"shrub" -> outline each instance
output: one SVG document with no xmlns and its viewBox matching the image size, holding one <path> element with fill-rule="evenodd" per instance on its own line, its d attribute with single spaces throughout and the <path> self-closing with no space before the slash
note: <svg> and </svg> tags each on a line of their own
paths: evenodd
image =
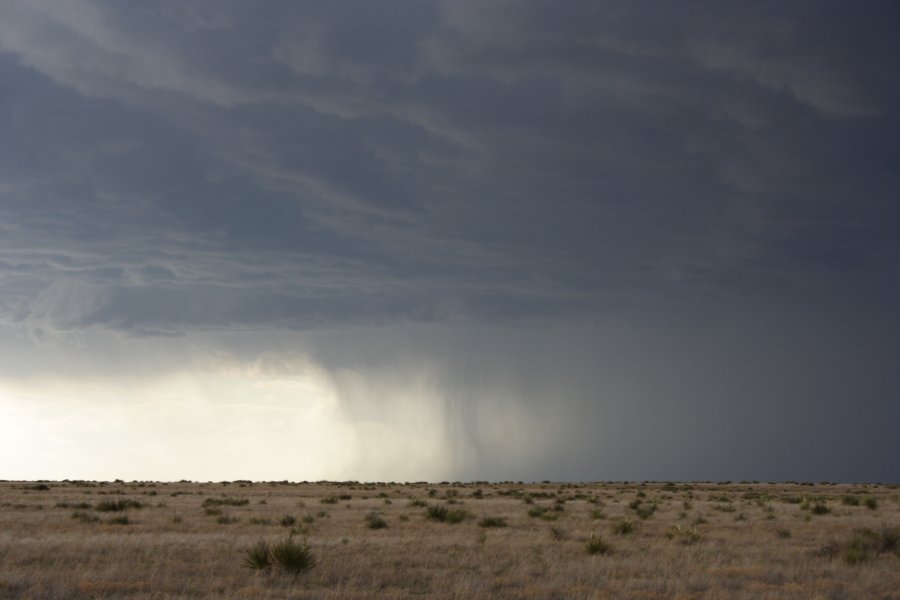
<svg viewBox="0 0 900 600">
<path fill-rule="evenodd" d="M 256 570 L 265 571 L 269 571 L 272 567 L 272 559 L 269 544 L 265 541 L 261 540 L 253 546 L 247 549 L 242 564 L 245 567 Z"/>
<path fill-rule="evenodd" d="M 226 524 L 232 524 L 237 522 L 240 520 L 236 517 L 232 517 L 227 515 L 222 515 L 217 518 L 217 523 L 225 525 Z"/>
<path fill-rule="evenodd" d="M 479 526 L 486 528 L 493 527 L 506 527 L 507 525 L 506 519 L 501 517 L 485 517 L 479 522 Z"/>
<path fill-rule="evenodd" d="M 108 524 L 119 525 L 129 525 L 129 519 L 127 515 L 121 515 L 119 516 L 113 517 L 108 520 Z"/>
<path fill-rule="evenodd" d="M 855 565 L 867 561 L 875 555 L 886 553 L 891 553 L 900 558 L 900 527 L 886 527 L 877 532 L 867 528 L 854 530 L 852 537 L 844 542 L 831 542 L 822 549 L 821 553 L 830 557 L 838 555 L 848 564 Z"/>
<path fill-rule="evenodd" d="M 558 519 L 560 515 L 561 508 L 556 508 L 551 512 L 548 508 L 541 506 L 533 506 L 527 513 L 529 517 L 540 518 L 546 521 L 554 521 Z"/>
<path fill-rule="evenodd" d="M 325 504 L 335 504 L 339 503 L 337 498 L 332 496 L 333 497 L 330 497 L 324 498 L 320 500 L 320 503 Z"/>
<path fill-rule="evenodd" d="M 297 543 L 290 537 L 270 547 L 270 552 L 273 562 L 282 570 L 296 576 L 313 568 L 317 562 L 308 545 Z"/>
<path fill-rule="evenodd" d="M 700 540 L 700 534 L 694 527 L 684 528 L 678 525 L 676 525 L 666 532 L 666 537 L 669 539 L 677 539 L 678 542 L 685 545 L 690 545 Z"/>
<path fill-rule="evenodd" d="M 878 508 L 878 502 L 876 498 L 872 496 L 867 496 L 864 501 L 865 506 L 871 510 L 874 510 Z"/>
<path fill-rule="evenodd" d="M 272 525 L 272 520 L 268 518 L 262 517 L 252 517 L 249 519 L 249 523 L 255 525 Z"/>
<path fill-rule="evenodd" d="M 248 499 L 224 498 L 220 499 L 208 498 L 202 503 L 202 507 L 219 506 L 227 505 L 232 506 L 244 506 L 250 503 Z"/>
<path fill-rule="evenodd" d="M 451 510 L 447 514 L 446 522 L 452 524 L 457 524 L 465 520 L 470 516 L 468 512 L 464 510 Z"/>
<path fill-rule="evenodd" d="M 284 527 L 290 527 L 296 524 L 297 521 L 295 517 L 291 515 L 284 515 L 280 520 L 280 525 Z"/>
<path fill-rule="evenodd" d="M 131 508 L 140 508 L 144 506 L 139 501 L 128 499 L 124 499 L 122 500 L 102 500 L 95 506 L 95 510 L 103 512 L 119 512 Z"/>
<path fill-rule="evenodd" d="M 100 518 L 95 515 L 81 511 L 76 511 L 71 514 L 73 519 L 76 519 L 82 522 L 87 523 L 95 523 L 100 521 Z"/>
<path fill-rule="evenodd" d="M 635 530 L 635 525 L 632 521 L 628 520 L 624 520 L 615 524 L 613 529 L 614 533 L 621 535 L 627 535 Z"/>
<path fill-rule="evenodd" d="M 33 485 L 26 485 L 22 488 L 26 490 L 41 491 L 47 491 L 51 488 L 45 484 L 35 484 Z"/>
<path fill-rule="evenodd" d="M 204 509 L 204 513 L 208 516 L 218 516 L 222 514 L 222 510 L 219 508 L 214 508 L 208 507 Z"/>
<path fill-rule="evenodd" d="M 823 503 L 819 502 L 814 505 L 811 509 L 811 512 L 816 515 L 822 515 L 827 514 L 831 512 L 829 508 Z"/>
<path fill-rule="evenodd" d="M 373 512 L 366 515 L 365 520 L 368 528 L 373 529 L 381 529 L 389 527 L 387 523 L 379 514 Z"/>
<path fill-rule="evenodd" d="M 596 509 L 591 511 L 590 515 L 592 519 L 597 520 L 601 520 L 606 519 L 606 516 L 601 509 Z"/>
<path fill-rule="evenodd" d="M 432 520 L 443 522 L 446 521 L 449 510 L 445 506 L 435 505 L 428 505 L 426 511 L 426 515 Z"/>
<path fill-rule="evenodd" d="M 592 555 L 599 554 L 606 554 L 611 551 L 611 547 L 599 537 L 595 536 L 592 534 L 585 547 L 588 554 Z"/>
<path fill-rule="evenodd" d="M 791 538 L 791 534 L 790 530 L 783 528 L 781 528 L 776 531 L 776 533 L 779 538 L 786 539 Z"/>
<path fill-rule="evenodd" d="M 860 500 L 858 496 L 852 495 L 845 495 L 842 499 L 842 504 L 850 506 L 860 506 Z"/>
</svg>

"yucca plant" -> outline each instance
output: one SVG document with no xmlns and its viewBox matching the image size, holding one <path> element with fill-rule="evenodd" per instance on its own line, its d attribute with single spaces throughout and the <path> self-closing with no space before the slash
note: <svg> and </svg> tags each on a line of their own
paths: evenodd
<svg viewBox="0 0 900 600">
<path fill-rule="evenodd" d="M 261 571 L 269 571 L 272 567 L 272 562 L 269 544 L 265 540 L 261 540 L 253 546 L 246 550 L 242 565 L 248 568 Z"/>
<path fill-rule="evenodd" d="M 317 562 L 308 545 L 296 542 L 290 537 L 272 546 L 270 550 L 271 557 L 281 570 L 296 576 L 313 568 Z"/>
</svg>

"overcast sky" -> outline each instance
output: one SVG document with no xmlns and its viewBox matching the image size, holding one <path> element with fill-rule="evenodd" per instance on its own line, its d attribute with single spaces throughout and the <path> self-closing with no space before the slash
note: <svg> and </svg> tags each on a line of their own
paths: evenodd
<svg viewBox="0 0 900 600">
<path fill-rule="evenodd" d="M 27 0 L 0 3 L 0 478 L 173 479 L 817 480 L 900 482 L 900 10 L 895 2 L 427 1 L 296 2 Z"/>
</svg>

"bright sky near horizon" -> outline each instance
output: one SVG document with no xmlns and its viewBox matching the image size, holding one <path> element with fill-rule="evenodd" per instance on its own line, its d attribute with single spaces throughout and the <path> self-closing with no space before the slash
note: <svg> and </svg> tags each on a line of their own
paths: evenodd
<svg viewBox="0 0 900 600">
<path fill-rule="evenodd" d="M 22 0 L 0 4 L 0 479 L 315 480 L 783 480 L 900 481 L 900 10 L 894 2 L 661 2 L 446 0 L 368 2 Z"/>
</svg>

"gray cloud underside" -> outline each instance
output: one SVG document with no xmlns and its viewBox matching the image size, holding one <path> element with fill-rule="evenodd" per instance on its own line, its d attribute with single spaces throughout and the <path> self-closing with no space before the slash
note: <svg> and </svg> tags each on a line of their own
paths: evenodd
<svg viewBox="0 0 900 600">
<path fill-rule="evenodd" d="M 311 328 L 359 323 L 585 315 L 637 302 L 662 305 L 686 297 L 792 293 L 799 288 L 857 290 L 876 305 L 896 300 L 900 253 L 898 149 L 898 15 L 890 3 L 871 3 L 864 12 L 820 3 L 707 5 L 507 3 L 286 3 L 160 2 L 136 8 L 118 2 L 6 2 L 0 10 L 0 109 L 4 115 L 0 151 L 0 319 L 5 325 L 49 332 L 99 327 L 157 334 L 214 328 Z"/>
</svg>

